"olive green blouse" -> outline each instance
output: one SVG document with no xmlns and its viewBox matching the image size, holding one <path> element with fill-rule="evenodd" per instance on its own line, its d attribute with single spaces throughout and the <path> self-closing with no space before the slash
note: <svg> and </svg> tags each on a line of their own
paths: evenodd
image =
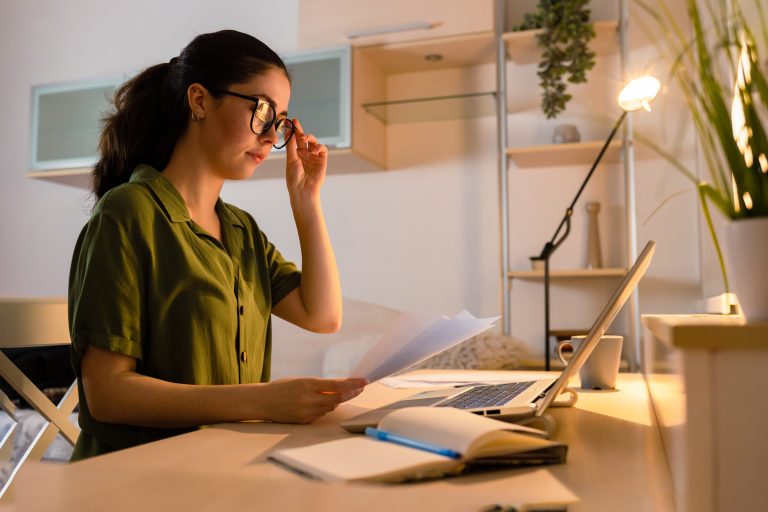
<svg viewBox="0 0 768 512">
<path fill-rule="evenodd" d="M 223 244 L 192 221 L 182 196 L 160 172 L 142 164 L 133 172 L 129 182 L 108 191 L 98 203 L 76 242 L 70 273 L 69 292 L 69 318 L 72 342 L 72 363 L 78 379 L 81 433 L 71 460 L 76 460 L 172 436 L 192 429 L 167 429 L 103 423 L 92 418 L 82 386 L 80 363 L 87 344 L 130 356 L 137 360 L 136 372 L 167 381 L 188 384 L 236 384 L 268 381 L 270 374 L 271 332 L 271 308 L 300 284 L 300 273 L 294 264 L 285 261 L 277 249 L 270 243 L 249 214 L 218 199 L 216 206 L 222 229 Z"/>
</svg>

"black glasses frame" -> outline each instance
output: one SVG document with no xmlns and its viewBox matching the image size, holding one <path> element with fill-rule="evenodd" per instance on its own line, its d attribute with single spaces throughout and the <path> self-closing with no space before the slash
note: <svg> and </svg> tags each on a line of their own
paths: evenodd
<svg viewBox="0 0 768 512">
<path fill-rule="evenodd" d="M 257 135 L 264 135 L 274 126 L 275 130 L 279 131 L 282 126 L 287 126 L 290 130 L 289 136 L 285 138 L 282 144 L 273 144 L 274 149 L 280 149 L 284 148 L 294 135 L 296 131 L 294 124 L 287 118 L 277 119 L 277 115 L 274 106 L 264 99 L 235 92 L 224 90 L 209 89 L 209 91 L 215 94 L 220 94 L 227 95 L 251 101 L 255 103 L 256 105 L 252 113 L 249 126 L 252 132 Z M 261 132 L 257 132 L 253 127 L 254 118 L 261 103 L 265 103 L 272 112 L 271 121 L 266 122 Z"/>
</svg>

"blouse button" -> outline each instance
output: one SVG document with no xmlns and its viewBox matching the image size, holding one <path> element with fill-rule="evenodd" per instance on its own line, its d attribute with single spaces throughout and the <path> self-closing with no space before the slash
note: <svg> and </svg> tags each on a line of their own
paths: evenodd
<svg viewBox="0 0 768 512">
<path fill-rule="evenodd" d="M 247 361 L 247 355 L 245 351 L 242 351 L 240 355 L 240 358 L 243 363 L 246 363 Z"/>
</svg>

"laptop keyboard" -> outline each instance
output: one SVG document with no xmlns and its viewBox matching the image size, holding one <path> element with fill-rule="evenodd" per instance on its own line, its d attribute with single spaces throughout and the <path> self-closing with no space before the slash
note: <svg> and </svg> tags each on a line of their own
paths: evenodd
<svg viewBox="0 0 768 512">
<path fill-rule="evenodd" d="M 498 406 L 505 404 L 533 385 L 536 381 L 521 382 L 492 385 L 476 386 L 470 390 L 455 397 L 443 403 L 436 405 L 438 407 L 452 407 L 462 409 L 471 409 Z"/>
</svg>

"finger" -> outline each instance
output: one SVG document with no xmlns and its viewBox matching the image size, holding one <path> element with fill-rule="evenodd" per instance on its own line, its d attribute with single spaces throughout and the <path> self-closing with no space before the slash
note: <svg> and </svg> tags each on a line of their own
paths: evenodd
<svg viewBox="0 0 768 512">
<path fill-rule="evenodd" d="M 338 392 L 339 387 L 339 383 L 342 379 L 309 378 L 308 378 L 306 381 L 310 389 L 318 393 L 334 393 Z"/>
<path fill-rule="evenodd" d="M 296 133 L 289 141 L 286 146 L 287 160 L 294 160 L 298 159 L 298 129 Z"/>
<path fill-rule="evenodd" d="M 310 134 L 303 134 L 298 138 L 298 146 L 299 150 L 307 151 L 311 154 L 315 154 L 319 145 L 316 137 Z"/>
<path fill-rule="evenodd" d="M 355 386 L 361 388 L 363 388 L 369 384 L 369 382 L 366 378 L 358 377 L 351 377 L 346 379 L 346 381 Z"/>
<path fill-rule="evenodd" d="M 316 137 L 312 134 L 308 134 L 304 133 L 302 135 L 302 140 L 310 146 L 317 145 L 318 141 Z"/>
<path fill-rule="evenodd" d="M 304 135 L 304 131 L 300 121 L 296 118 L 292 118 L 291 120 L 293 124 L 296 129 L 296 134 L 299 135 Z"/>
<path fill-rule="evenodd" d="M 305 133 L 303 127 L 298 119 L 294 118 L 292 121 L 296 129 L 297 147 L 298 145 L 299 150 L 306 150 L 315 155 L 320 154 L 322 145 L 318 144 L 318 139 L 313 134 Z"/>
<path fill-rule="evenodd" d="M 301 147 L 305 145 L 303 139 L 305 134 L 302 126 L 300 122 L 297 118 L 292 118 L 291 120 L 295 130 L 294 137 L 297 141 L 297 146 Z"/>
<path fill-rule="evenodd" d="M 356 397 L 362 393 L 364 389 L 361 389 L 357 390 L 344 393 L 337 395 L 340 399 L 340 403 L 348 401 Z"/>
<path fill-rule="evenodd" d="M 323 379 L 318 383 L 325 386 L 323 391 L 333 393 L 343 393 L 351 391 L 360 390 L 366 386 L 368 382 L 365 378 L 348 378 L 344 379 Z"/>
<path fill-rule="evenodd" d="M 326 146 L 323 144 L 317 144 L 313 146 L 315 147 L 310 146 L 310 153 L 315 156 L 321 156 L 327 154 L 328 151 Z"/>
</svg>

